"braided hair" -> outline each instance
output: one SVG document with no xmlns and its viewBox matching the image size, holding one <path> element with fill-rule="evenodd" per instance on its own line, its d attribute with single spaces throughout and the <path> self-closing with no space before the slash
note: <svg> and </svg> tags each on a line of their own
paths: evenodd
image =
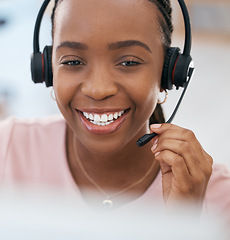
<svg viewBox="0 0 230 240">
<path fill-rule="evenodd" d="M 147 0 L 150 2 L 155 4 L 160 12 L 162 13 L 158 15 L 158 19 L 162 36 L 162 42 L 165 48 L 165 52 L 171 45 L 171 41 L 173 29 L 172 20 L 172 9 L 171 5 L 170 0 Z"/>
<path fill-rule="evenodd" d="M 158 20 L 160 28 L 162 43 L 164 48 L 165 54 L 167 50 L 171 45 L 171 42 L 173 29 L 172 20 L 172 8 L 170 0 L 146 0 L 155 5 L 156 6 L 160 13 L 158 16 Z M 157 104 L 157 105 L 152 115 L 149 120 L 149 123 L 152 124 L 157 123 L 161 123 L 165 122 L 165 120 L 162 108 L 160 104 Z M 54 19 L 56 10 L 58 6 L 63 0 L 55 0 L 54 2 L 54 6 L 51 17 L 52 25 L 52 35 L 53 37 L 54 25 Z"/>
</svg>

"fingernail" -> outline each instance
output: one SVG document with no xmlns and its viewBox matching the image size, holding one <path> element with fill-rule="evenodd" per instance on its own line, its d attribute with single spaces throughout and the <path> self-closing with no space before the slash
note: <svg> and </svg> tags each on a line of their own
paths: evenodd
<svg viewBox="0 0 230 240">
<path fill-rule="evenodd" d="M 158 142 L 158 136 L 153 143 L 153 145 L 156 145 Z"/>
<path fill-rule="evenodd" d="M 157 144 L 154 144 L 151 149 L 151 151 L 153 151 L 157 148 Z"/>
<path fill-rule="evenodd" d="M 160 128 L 162 125 L 163 124 L 154 124 L 150 126 L 151 130 Z"/>
<path fill-rule="evenodd" d="M 157 152 L 155 155 L 156 158 L 160 153 L 161 152 Z"/>
</svg>

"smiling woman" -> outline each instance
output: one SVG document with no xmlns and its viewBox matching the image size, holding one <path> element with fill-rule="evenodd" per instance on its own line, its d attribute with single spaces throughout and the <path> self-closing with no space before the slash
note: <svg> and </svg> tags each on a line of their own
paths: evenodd
<svg viewBox="0 0 230 240">
<path fill-rule="evenodd" d="M 220 215 L 230 211 L 230 199 L 222 197 L 226 191 L 218 189 L 219 184 L 230 188 L 230 175 L 223 166 L 214 164 L 212 158 L 204 150 L 192 131 L 170 124 L 165 124 L 162 110 L 158 102 L 158 94 L 165 89 L 162 83 L 162 72 L 169 52 L 172 30 L 170 1 L 124 0 L 111 1 L 107 0 L 56 0 L 52 16 L 52 30 L 53 44 L 49 51 L 52 68 L 52 81 L 56 102 L 64 118 L 51 118 L 40 120 L 27 121 L 11 119 L 3 122 L 0 127 L 4 137 L 0 141 L 0 155 L 4 183 L 11 184 L 15 182 L 56 186 L 61 190 L 71 190 L 85 207 L 121 209 L 130 208 L 134 210 L 146 204 L 164 206 L 168 209 L 177 207 L 180 203 L 191 204 L 201 211 L 203 204 L 207 203 L 208 210 L 217 205 Z M 156 131 L 157 136 L 142 148 L 136 147 L 136 140 L 145 134 Z M 177 55 L 175 61 L 179 60 Z"/>
<path fill-rule="evenodd" d="M 92 1 L 87 1 L 83 3 L 75 2 L 70 6 L 68 1 L 62 1 L 56 10 L 53 25 L 53 56 L 52 60 L 53 70 L 53 84 L 57 102 L 62 113 L 69 121 L 69 126 L 77 132 L 78 141 L 93 152 L 104 155 L 105 151 L 117 153 L 126 146 L 133 145 L 136 139 L 148 131 L 149 125 L 148 121 L 157 103 L 158 93 L 160 89 L 161 74 L 164 61 L 164 52 L 159 30 L 157 22 L 157 14 L 154 14 L 154 8 L 149 11 L 149 4 L 142 4 L 138 1 L 120 1 L 113 3 L 102 1 L 95 7 L 91 8 Z M 124 111 L 121 117 L 115 119 L 109 125 L 103 126 L 96 124 L 98 116 L 115 114 Z M 119 11 L 119 18 L 111 16 L 110 11 Z M 93 121 L 84 117 L 83 112 L 94 117 Z M 127 14 L 129 8 L 133 8 L 132 14 Z M 137 22 L 133 25 L 133 18 Z M 143 14 L 149 17 L 142 18 Z M 72 25 L 73 15 L 75 20 Z M 87 8 L 87 13 L 83 10 Z"/>
</svg>

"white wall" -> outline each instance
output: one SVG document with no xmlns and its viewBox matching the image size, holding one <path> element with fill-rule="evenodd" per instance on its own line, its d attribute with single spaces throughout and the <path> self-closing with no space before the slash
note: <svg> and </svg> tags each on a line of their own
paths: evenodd
<svg viewBox="0 0 230 240">
<path fill-rule="evenodd" d="M 41 83 L 36 85 L 31 81 L 30 66 L 30 58 L 32 51 L 33 30 L 37 13 L 40 7 L 41 2 L 36 0 L 14 0 L 9 1 L 3 1 L 0 5 L 0 18 L 6 18 L 6 25 L 0 28 L 0 93 L 4 90 L 10 94 L 8 98 L 9 104 L 7 108 L 9 113 L 20 117 L 41 116 L 57 112 L 56 104 L 50 100 L 50 89 L 46 89 Z M 44 16 L 41 32 L 41 38 L 40 46 L 42 51 L 45 44 L 49 45 L 51 42 L 51 31 L 50 16 Z"/>
</svg>

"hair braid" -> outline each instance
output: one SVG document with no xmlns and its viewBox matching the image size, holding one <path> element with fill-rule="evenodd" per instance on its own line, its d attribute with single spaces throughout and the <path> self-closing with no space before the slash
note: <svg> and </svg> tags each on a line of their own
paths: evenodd
<svg viewBox="0 0 230 240">
<path fill-rule="evenodd" d="M 52 38 L 53 40 L 54 32 L 54 20 L 55 14 L 58 4 L 62 1 L 64 0 L 55 0 L 54 2 L 54 6 L 52 12 L 51 18 L 52 28 Z"/>
<path fill-rule="evenodd" d="M 162 41 L 165 48 L 165 53 L 168 47 L 169 48 L 171 44 L 171 41 L 173 29 L 172 20 L 172 11 L 171 2 L 168 0 L 147 0 L 150 2 L 156 5 L 161 14 L 160 16 L 159 14 L 158 21 L 159 21 L 162 35 Z"/>
</svg>

